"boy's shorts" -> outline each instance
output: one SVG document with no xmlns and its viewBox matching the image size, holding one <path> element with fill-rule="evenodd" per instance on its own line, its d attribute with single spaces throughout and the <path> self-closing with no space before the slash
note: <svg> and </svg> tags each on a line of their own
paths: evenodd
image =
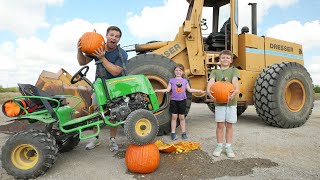
<svg viewBox="0 0 320 180">
<path fill-rule="evenodd" d="M 237 121 L 237 106 L 215 106 L 215 121 L 218 122 L 223 122 L 236 123 Z"/>
<path fill-rule="evenodd" d="M 170 113 L 175 114 L 181 114 L 185 115 L 186 111 L 186 99 L 181 101 L 172 100 L 170 101 L 170 105 L 169 109 Z"/>
</svg>

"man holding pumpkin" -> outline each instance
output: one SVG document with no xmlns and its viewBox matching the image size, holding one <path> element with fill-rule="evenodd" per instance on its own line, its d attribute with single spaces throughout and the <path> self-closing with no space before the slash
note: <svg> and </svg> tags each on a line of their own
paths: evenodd
<svg viewBox="0 0 320 180">
<path fill-rule="evenodd" d="M 81 50 L 81 37 L 78 42 L 78 46 L 77 57 L 79 65 L 85 65 L 89 63 L 93 60 L 97 63 L 101 63 L 103 66 L 97 66 L 96 73 L 96 79 L 98 73 L 103 74 L 103 78 L 109 79 L 122 76 L 122 72 L 124 68 L 127 61 L 128 56 L 126 52 L 122 48 L 118 47 L 118 43 L 122 35 L 121 29 L 115 26 L 109 26 L 106 32 L 106 43 L 101 46 L 95 50 L 92 54 L 84 54 Z M 110 141 L 109 145 L 111 151 L 118 151 L 118 146 L 115 139 L 117 132 L 117 127 L 110 127 Z M 100 141 L 98 136 L 89 140 L 91 141 L 86 145 L 86 149 L 90 150 L 94 148 L 99 145 L 100 145 Z M 95 95 L 93 93 L 92 100 L 92 104 L 97 106 Z M 98 129 L 93 129 L 94 133 L 96 133 Z"/>
<path fill-rule="evenodd" d="M 236 157 L 234 153 L 231 146 L 233 129 L 232 128 L 233 124 L 237 122 L 237 101 L 236 96 L 238 93 L 239 86 L 238 85 L 239 72 L 237 68 L 230 66 L 233 61 L 233 55 L 231 51 L 227 50 L 220 51 L 219 61 L 220 65 L 220 69 L 214 69 L 210 74 L 210 79 L 207 86 L 207 92 L 210 97 L 214 101 L 215 109 L 216 132 L 217 144 L 215 149 L 213 155 L 217 157 L 221 154 L 223 147 L 223 143 L 224 127 L 226 127 L 225 138 L 226 136 L 226 144 L 225 146 L 227 157 L 231 158 Z M 227 97 L 225 101 L 219 101 L 222 91 L 226 91 Z M 221 87 L 214 88 L 215 85 L 218 86 L 218 84 L 226 84 Z M 232 90 L 228 90 L 227 84 L 231 84 L 229 85 L 232 86 Z M 220 92 L 213 92 L 212 89 L 216 89 Z M 219 81 L 225 83 L 218 83 Z"/>
</svg>

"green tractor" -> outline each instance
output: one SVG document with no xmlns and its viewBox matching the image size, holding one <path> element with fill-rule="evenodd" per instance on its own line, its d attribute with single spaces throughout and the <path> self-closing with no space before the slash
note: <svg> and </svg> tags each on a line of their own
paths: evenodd
<svg viewBox="0 0 320 180">
<path fill-rule="evenodd" d="M 19 132 L 9 138 L 2 148 L 1 160 L 3 168 L 13 177 L 26 179 L 31 178 L 35 178 L 45 173 L 56 161 L 58 152 L 66 152 L 75 148 L 78 144 L 80 140 L 91 138 L 97 136 L 100 132 L 101 125 L 116 126 L 123 125 L 125 134 L 130 143 L 138 145 L 142 145 L 152 143 L 157 135 L 159 128 L 158 120 L 154 114 L 165 109 L 168 103 L 168 95 L 165 96 L 164 103 L 160 109 L 159 104 L 153 88 L 148 79 L 143 75 L 137 75 L 125 76 L 106 80 L 98 74 L 96 80 L 93 84 L 85 77 L 90 67 L 84 66 L 72 77 L 71 82 L 73 84 L 83 80 L 87 82 L 92 88 L 97 100 L 98 110 L 89 115 L 75 118 L 77 112 L 75 109 L 82 101 L 80 97 L 69 95 L 50 95 L 44 91 L 37 87 L 29 84 L 19 84 L 19 89 L 22 95 L 12 99 L 11 103 L 3 104 L 3 111 L 5 115 L 12 112 L 5 108 L 12 108 L 12 104 L 19 111 L 13 116 L 17 116 L 11 121 L 27 121 L 30 123 L 35 123 L 40 122 L 45 124 L 44 130 L 30 130 Z M 76 103 L 70 107 L 66 100 L 67 98 L 76 100 Z M 94 127 L 98 129 L 97 133 L 83 132 Z"/>
</svg>

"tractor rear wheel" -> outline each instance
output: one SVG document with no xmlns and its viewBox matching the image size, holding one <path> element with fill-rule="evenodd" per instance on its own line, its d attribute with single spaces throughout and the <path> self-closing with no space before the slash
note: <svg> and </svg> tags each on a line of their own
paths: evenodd
<svg viewBox="0 0 320 180">
<path fill-rule="evenodd" d="M 152 85 L 154 89 L 163 89 L 167 88 L 168 83 L 169 79 L 173 77 L 173 70 L 176 64 L 175 62 L 168 58 L 160 55 L 154 54 L 143 54 L 134 57 L 129 60 L 127 66 L 127 71 L 129 75 L 140 74 L 144 74 L 148 78 Z M 167 108 L 155 114 L 159 122 L 159 130 L 158 135 L 163 135 L 171 132 L 171 115 L 169 111 L 169 105 Z M 191 106 L 192 100 L 192 94 L 187 92 L 187 104 L 186 117 L 188 113 Z M 158 100 L 161 107 L 163 99 L 163 93 L 157 93 Z"/>
<path fill-rule="evenodd" d="M 124 130 L 125 134 L 130 142 L 133 144 L 138 145 L 143 145 L 147 144 L 152 143 L 157 135 L 159 129 L 159 125 L 157 119 L 154 114 L 150 111 L 143 109 L 139 109 L 130 113 L 127 117 L 125 121 Z"/>
<path fill-rule="evenodd" d="M 256 81 L 254 91 L 254 96 L 253 98 L 257 114 L 268 124 L 274 126 L 284 128 L 292 128 L 301 126 L 308 120 L 313 108 L 315 99 L 314 94 L 312 80 L 309 73 L 307 71 L 302 65 L 294 62 L 283 62 L 266 67 L 260 74 Z"/>
<path fill-rule="evenodd" d="M 14 135 L 8 139 L 2 148 L 1 160 L 3 168 L 7 171 L 8 174 L 13 176 L 18 179 L 24 179 L 35 178 L 46 173 L 56 160 L 58 149 L 55 139 L 51 134 L 35 130 L 31 130 L 27 131 L 20 132 Z"/>
</svg>

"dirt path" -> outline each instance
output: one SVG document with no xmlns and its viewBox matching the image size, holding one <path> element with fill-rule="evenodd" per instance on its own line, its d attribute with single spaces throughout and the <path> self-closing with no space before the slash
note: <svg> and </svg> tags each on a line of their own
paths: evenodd
<svg viewBox="0 0 320 180">
<path fill-rule="evenodd" d="M 282 129 L 269 126 L 264 123 L 257 115 L 253 106 L 249 106 L 247 110 L 243 115 L 239 117 L 238 123 L 234 126 L 234 141 L 233 145 L 236 154 L 236 158 L 232 160 L 228 159 L 224 153 L 218 158 L 213 158 L 212 153 L 215 142 L 215 124 L 213 121 L 212 114 L 205 104 L 193 104 L 189 115 L 187 118 L 187 129 L 190 141 L 202 142 L 201 150 L 197 150 L 187 154 L 161 154 L 161 162 L 159 168 L 154 173 L 145 175 L 133 174 L 127 171 L 124 160 L 125 149 L 128 143 L 123 133 L 123 129 L 119 127 L 119 136 L 118 141 L 121 146 L 119 153 L 113 153 L 108 150 L 107 139 L 109 133 L 109 129 L 103 129 L 101 137 L 102 137 L 103 143 L 95 149 L 90 151 L 85 150 L 84 147 L 87 141 L 82 141 L 73 151 L 58 155 L 58 159 L 52 168 L 44 175 L 38 178 L 46 180 L 51 179 L 118 179 L 172 179 L 265 179 L 320 179 L 320 143 L 319 139 L 320 125 L 320 101 L 316 101 L 314 110 L 312 115 L 305 125 L 301 127 L 292 129 Z M 14 179 L 1 168 L 0 171 L 0 179 Z M 0 134 L 0 145 L 3 145 L 6 140 L 9 136 L 4 134 Z M 157 137 L 166 142 L 171 142 L 168 136 Z M 176 131 L 179 135 L 180 130 Z"/>
</svg>

